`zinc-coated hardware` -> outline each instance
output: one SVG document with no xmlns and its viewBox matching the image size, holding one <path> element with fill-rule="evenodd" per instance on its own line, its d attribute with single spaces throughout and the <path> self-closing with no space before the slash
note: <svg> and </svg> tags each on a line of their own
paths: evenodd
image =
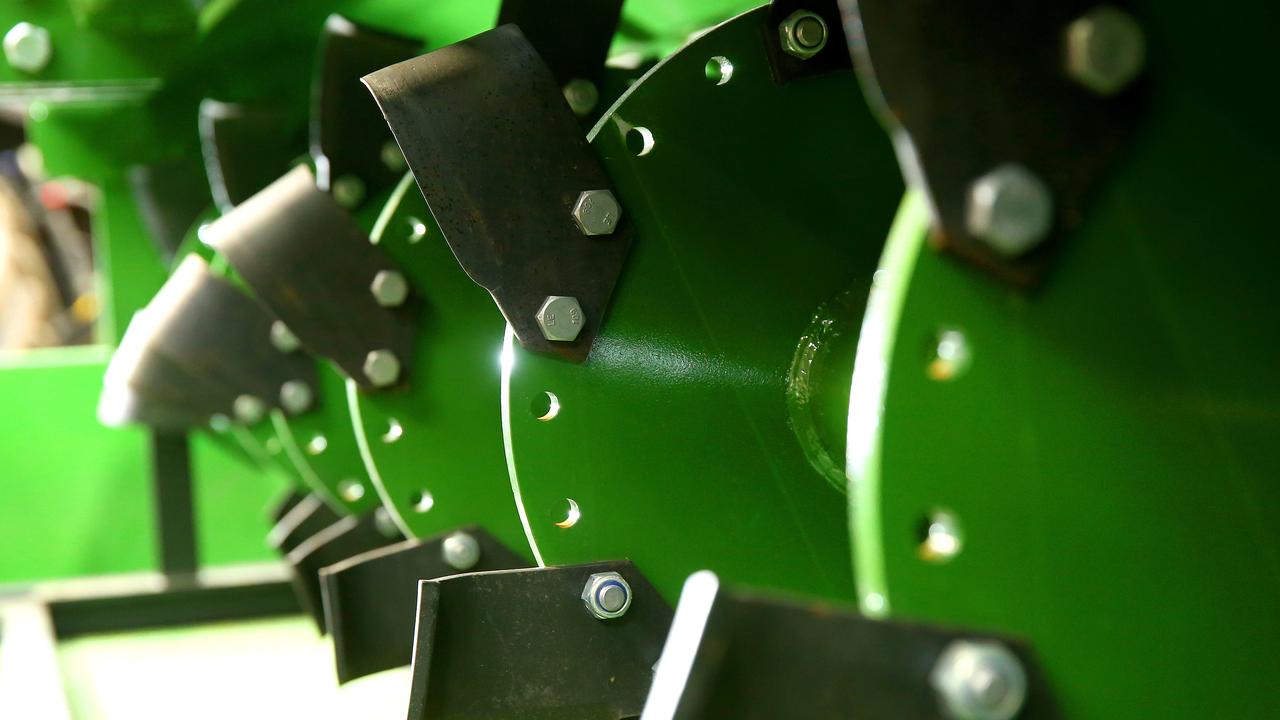
<svg viewBox="0 0 1280 720">
<path fill-rule="evenodd" d="M 266 410 L 265 403 L 258 397 L 248 394 L 241 394 L 233 401 L 233 411 L 236 418 L 241 422 L 247 425 L 254 425 L 264 417 Z"/>
<path fill-rule="evenodd" d="M 290 415 L 295 415 L 306 411 L 311 407 L 313 400 L 313 392 L 311 388 L 304 380 L 291 380 L 282 384 L 280 391 L 280 400 L 282 408 Z"/>
<path fill-rule="evenodd" d="M 401 370 L 400 363 L 394 352 L 388 349 L 371 350 L 367 355 L 363 367 L 365 375 L 375 387 L 386 387 L 395 383 L 399 378 Z"/>
<path fill-rule="evenodd" d="M 797 10 L 787 17 L 779 26 L 780 39 L 784 51 L 794 57 L 804 60 L 812 57 L 821 51 L 826 45 L 828 33 L 826 24 L 822 17 L 810 11 L 804 10 Z"/>
<path fill-rule="evenodd" d="M 397 307 L 403 304 L 408 297 L 409 289 L 407 281 L 402 273 L 392 270 L 382 270 L 376 274 L 370 286 L 370 291 L 379 305 L 385 308 Z"/>
<path fill-rule="evenodd" d="M 1010 720 L 1016 716 L 1025 702 L 1027 690 L 1026 674 L 1019 659 L 1003 645 L 988 641 L 957 640 L 947 646 L 938 658 L 930 675 L 931 683 L 937 693 L 947 716 L 961 720 Z"/>
<path fill-rule="evenodd" d="M 459 531 L 452 534 L 443 540 L 441 547 L 442 555 L 445 562 L 452 568 L 459 571 L 465 571 L 474 567 L 480 560 L 481 549 L 476 539 L 468 533 Z"/>
<path fill-rule="evenodd" d="M 622 211 L 620 205 L 611 191 L 605 190 L 590 190 L 582 192 L 575 203 L 572 213 L 576 223 L 584 235 L 592 236 L 612 234 L 616 230 Z"/>
<path fill-rule="evenodd" d="M 1126 12 L 1110 5 L 1101 5 L 1070 23 L 1066 31 L 1066 67 L 1068 75 L 1075 81 L 1098 94 L 1111 95 L 1127 87 L 1143 70 L 1146 46 L 1144 32 L 1138 22 Z"/>
<path fill-rule="evenodd" d="M 597 104 L 599 99 L 599 93 L 595 83 L 582 78 L 573 78 L 566 83 L 563 88 L 563 94 L 567 103 L 575 114 L 580 117 L 590 114 Z"/>
<path fill-rule="evenodd" d="M 52 46 L 49 31 L 40 26 L 27 22 L 20 22 L 15 25 L 4 35 L 3 44 L 5 57 L 10 66 L 17 70 L 28 73 L 37 73 L 47 66 L 52 56 Z"/>
<path fill-rule="evenodd" d="M 604 620 L 620 617 L 626 613 L 630 607 L 632 594 L 630 586 L 620 574 L 615 572 L 594 573 L 588 578 L 581 595 L 583 602 L 594 617 Z"/>
<path fill-rule="evenodd" d="M 270 330 L 270 338 L 273 345 L 276 349 L 283 353 L 291 353 L 299 349 L 301 343 L 283 321 L 276 320 L 272 324 Z"/>
<path fill-rule="evenodd" d="M 1044 240 L 1052 229 L 1053 215 L 1053 199 L 1048 186 L 1037 176 L 1025 167 L 1016 163 L 1008 163 L 998 167 L 975 180 L 969 188 L 966 223 L 970 233 L 1004 256 L 1015 257 L 1024 254 Z"/>
<path fill-rule="evenodd" d="M 397 143 L 393 140 L 388 140 L 382 147 L 380 151 L 380 158 L 384 166 L 394 172 L 404 172 L 407 168 L 407 163 Z"/>
<path fill-rule="evenodd" d="M 346 175 L 336 179 L 332 185 L 332 194 L 335 201 L 344 208 L 351 209 L 359 205 L 365 199 L 365 184 L 360 178 L 353 175 Z"/>
<path fill-rule="evenodd" d="M 548 296 L 536 314 L 536 320 L 545 338 L 552 341 L 567 342 L 575 340 L 581 332 L 585 324 L 585 316 L 577 298 L 569 296 Z"/>
</svg>

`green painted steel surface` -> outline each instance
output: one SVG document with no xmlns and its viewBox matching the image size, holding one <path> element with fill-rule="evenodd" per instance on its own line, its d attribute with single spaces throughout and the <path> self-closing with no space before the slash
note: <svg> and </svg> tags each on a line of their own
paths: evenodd
<svg viewBox="0 0 1280 720">
<path fill-rule="evenodd" d="M 673 601 L 688 573 L 707 567 L 736 582 L 836 598 L 853 597 L 843 495 L 815 467 L 790 423 L 789 396 L 798 344 L 830 342 L 848 357 L 856 335 L 862 300 L 902 187 L 890 147 L 864 103 L 851 70 L 775 84 L 763 42 L 766 11 L 760 8 L 716 28 L 659 65 L 627 93 L 593 131 L 592 141 L 614 182 L 619 201 L 636 226 L 636 239 L 601 333 L 586 364 L 577 365 L 510 347 L 504 401 L 510 470 L 542 560 L 551 565 L 628 556 Z M 820 341 L 811 331 L 817 315 L 823 315 L 854 293 L 854 312 L 841 312 L 848 326 Z M 847 397 L 847 366 L 833 388 L 812 387 L 809 395 L 833 393 L 843 419 Z M 637 156 L 639 133 L 638 126 L 652 133 L 652 149 Z M 548 392 L 559 411 L 548 414 Z"/>
<path fill-rule="evenodd" d="M 381 498 L 406 531 L 421 536 L 473 523 L 483 526 L 519 554 L 530 552 L 518 519 L 504 465 L 499 404 L 499 362 L 504 322 L 488 293 L 469 279 L 453 256 L 411 178 L 407 173 L 391 198 L 372 236 L 379 246 L 400 265 L 423 304 L 414 357 L 407 369 L 407 388 L 364 395 L 348 382 L 350 410 L 366 465 Z"/>
<path fill-rule="evenodd" d="M 858 354 L 850 420 L 851 512 L 861 603 L 868 612 L 1021 633 L 1035 646 L 1066 717 L 1118 718 L 1276 717 L 1280 708 L 1273 681 L 1280 671 L 1280 532 L 1271 516 L 1280 504 L 1280 375 L 1280 326 L 1273 316 L 1280 299 L 1268 186 L 1280 170 L 1274 130 L 1258 116 L 1250 98 L 1269 62 L 1261 34 L 1276 25 L 1273 7 L 1239 5 L 1211 16 L 1152 6 L 1144 16 L 1150 39 L 1150 109 L 1127 156 L 1100 187 L 1082 227 L 1066 241 L 1043 288 L 1025 297 L 924 246 L 927 219 L 920 199 L 908 201 L 887 253 Z M 948 381 L 931 379 L 929 350 L 942 327 L 962 330 L 970 346 L 971 365 Z M 947 562 L 927 561 L 918 547 L 932 512 L 950 511 L 960 525 L 960 552 Z"/>
</svg>

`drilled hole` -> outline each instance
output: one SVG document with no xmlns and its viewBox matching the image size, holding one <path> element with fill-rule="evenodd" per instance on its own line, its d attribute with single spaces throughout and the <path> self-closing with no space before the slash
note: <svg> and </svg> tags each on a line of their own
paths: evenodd
<svg viewBox="0 0 1280 720">
<path fill-rule="evenodd" d="M 553 392 L 536 393 L 531 403 L 531 412 L 534 417 L 541 421 L 549 421 L 553 419 L 558 415 L 561 406 L 557 396 Z"/>
<path fill-rule="evenodd" d="M 381 436 L 381 440 L 386 444 L 391 444 L 399 440 L 403 434 L 403 428 L 396 418 L 388 418 L 388 430 Z"/>
<path fill-rule="evenodd" d="M 432 494 L 426 490 L 414 491 L 410 496 L 410 503 L 414 511 L 421 513 L 425 513 L 432 509 L 434 505 L 434 499 Z"/>
<path fill-rule="evenodd" d="M 961 551 L 963 542 L 959 521 L 953 512 L 942 510 L 935 510 L 920 519 L 917 528 L 918 553 L 924 561 L 939 563 L 949 561 Z"/>
<path fill-rule="evenodd" d="M 655 142 L 654 136 L 648 128 L 637 126 L 629 129 L 625 135 L 626 144 L 630 152 L 637 156 L 644 156 L 651 152 L 654 146 Z"/>
<path fill-rule="evenodd" d="M 969 368 L 971 361 L 971 350 L 966 336 L 961 330 L 953 328 L 943 328 L 937 332 L 929 348 L 926 375 L 933 380 L 943 382 L 957 378 Z"/>
<path fill-rule="evenodd" d="M 567 507 L 564 513 L 564 519 L 553 523 L 558 527 L 566 529 L 572 527 L 577 524 L 581 517 L 581 511 L 576 501 L 571 498 L 566 498 Z"/>
<path fill-rule="evenodd" d="M 359 482 L 352 479 L 345 479 L 339 483 L 338 490 L 341 497 L 348 502 L 356 502 L 363 498 L 365 494 L 365 487 Z"/>
<path fill-rule="evenodd" d="M 733 63 L 723 56 L 714 56 L 705 64 L 705 74 L 707 79 L 718 86 L 728 83 L 732 77 L 734 69 Z"/>
<path fill-rule="evenodd" d="M 327 448 L 327 440 L 325 436 L 321 434 L 317 434 L 308 441 L 306 448 L 307 452 L 312 455 L 318 455 L 324 452 Z"/>
<path fill-rule="evenodd" d="M 412 244 L 417 243 L 424 239 L 428 233 L 428 226 L 420 219 L 415 217 L 411 217 L 406 220 L 408 227 L 408 242 Z"/>
</svg>

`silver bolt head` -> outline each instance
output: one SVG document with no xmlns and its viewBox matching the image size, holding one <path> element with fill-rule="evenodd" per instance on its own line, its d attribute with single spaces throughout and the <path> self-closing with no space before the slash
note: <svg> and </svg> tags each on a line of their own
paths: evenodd
<svg viewBox="0 0 1280 720">
<path fill-rule="evenodd" d="M 1067 72 L 1071 78 L 1085 87 L 1101 95 L 1110 95 L 1119 92 L 1135 80 L 1141 72 L 1145 63 L 1146 46 L 1144 32 L 1136 20 L 1126 12 L 1110 5 L 1101 5 L 1071 23 L 1066 30 Z"/>
<path fill-rule="evenodd" d="M 570 296 L 548 296 L 537 312 L 535 318 L 546 340 L 561 342 L 571 342 L 577 338 L 585 325 L 585 315 L 577 299 Z"/>
<path fill-rule="evenodd" d="M 262 420 L 266 412 L 266 405 L 260 398 L 249 394 L 241 394 L 233 402 L 233 413 L 240 422 L 247 425 L 252 425 Z"/>
<path fill-rule="evenodd" d="M 585 584 L 581 597 L 589 612 L 595 617 L 602 620 L 620 617 L 626 613 L 631 605 L 632 593 L 630 586 L 620 574 L 615 572 L 593 573 Z"/>
<path fill-rule="evenodd" d="M 36 73 L 44 69 L 52 58 L 52 47 L 50 35 L 46 28 L 26 22 L 20 22 L 12 27 L 4 36 L 3 43 L 5 57 L 10 66 L 17 70 L 28 73 Z"/>
<path fill-rule="evenodd" d="M 394 172 L 402 172 L 407 169 L 407 163 L 397 143 L 393 140 L 389 140 L 383 144 L 380 153 L 380 158 L 384 166 Z"/>
<path fill-rule="evenodd" d="M 930 681 L 938 695 L 947 716 L 961 720 L 1010 720 L 1016 716 L 1025 702 L 1027 690 L 1026 675 L 1020 661 L 1009 649 L 999 643 L 962 640 L 957 640 L 946 647 L 937 660 L 930 676 Z"/>
<path fill-rule="evenodd" d="M 409 292 L 408 282 L 402 273 L 392 270 L 382 270 L 376 274 L 370 286 L 370 291 L 379 305 L 385 308 L 397 307 L 403 304 L 407 299 Z"/>
<path fill-rule="evenodd" d="M 277 320 L 272 323 L 270 330 L 270 338 L 273 345 L 277 350 L 283 353 L 292 353 L 300 348 L 300 341 L 292 332 L 284 322 Z"/>
<path fill-rule="evenodd" d="M 282 384 L 280 391 L 280 400 L 282 408 L 290 415 L 295 415 L 306 411 L 311 407 L 314 397 L 312 389 L 304 380 L 291 380 Z"/>
<path fill-rule="evenodd" d="M 589 115 L 596 106 L 599 99 L 599 91 L 593 82 L 582 78 L 572 78 L 563 88 L 563 94 L 572 111 L 579 117 Z"/>
<path fill-rule="evenodd" d="M 331 192 L 336 202 L 343 207 L 349 209 L 354 208 L 363 202 L 366 190 L 364 182 L 360 178 L 353 175 L 346 175 L 336 179 L 332 184 Z"/>
<path fill-rule="evenodd" d="M 1054 208 L 1051 191 L 1039 177 L 1020 164 L 1010 163 L 1000 166 L 974 181 L 969 188 L 966 222 L 968 231 L 1001 254 L 1010 257 L 1022 255 L 1044 240 L 1052 228 Z"/>
<path fill-rule="evenodd" d="M 395 354 L 390 349 L 381 349 L 368 352 L 363 366 L 363 370 L 366 376 L 375 387 L 386 387 L 394 384 L 399 378 L 401 370 L 400 363 Z"/>
<path fill-rule="evenodd" d="M 572 213 L 576 223 L 584 235 L 593 236 L 612 234 L 616 229 L 622 213 L 620 205 L 611 191 L 606 190 L 590 190 L 582 192 L 576 200 Z"/>
<path fill-rule="evenodd" d="M 469 570 L 477 565 L 480 559 L 481 550 L 477 540 L 470 534 L 463 532 L 455 532 L 443 540 L 441 548 L 443 560 L 452 568 L 461 571 Z"/>
<path fill-rule="evenodd" d="M 780 39 L 783 50 L 788 54 L 802 60 L 808 59 L 819 53 L 826 45 L 828 34 L 828 28 L 822 17 L 810 11 L 804 10 L 797 10 L 787 17 L 779 26 Z"/>
</svg>

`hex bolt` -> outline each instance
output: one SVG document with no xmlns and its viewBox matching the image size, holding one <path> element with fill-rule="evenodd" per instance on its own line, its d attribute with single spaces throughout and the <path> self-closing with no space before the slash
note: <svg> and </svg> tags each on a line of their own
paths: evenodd
<svg viewBox="0 0 1280 720">
<path fill-rule="evenodd" d="M 233 412 L 236 418 L 245 425 L 252 425 L 262 420 L 266 412 L 265 403 L 258 397 L 248 394 L 242 394 L 235 398 L 233 405 Z"/>
<path fill-rule="evenodd" d="M 581 78 L 574 78 L 568 81 L 563 88 L 563 94 L 567 103 L 575 114 L 580 117 L 589 115 L 596 106 L 599 100 L 599 93 L 595 84 L 589 80 Z"/>
<path fill-rule="evenodd" d="M 400 363 L 394 352 L 388 349 L 371 350 L 367 355 L 363 367 L 365 375 L 375 387 L 386 387 L 394 384 L 399 378 L 401 370 Z"/>
<path fill-rule="evenodd" d="M 380 151 L 380 158 L 384 166 L 389 170 L 395 172 L 402 172 L 407 169 L 407 163 L 397 143 L 393 140 L 388 140 L 383 145 Z"/>
<path fill-rule="evenodd" d="M 535 318 L 545 339 L 557 342 L 570 342 L 576 339 L 585 325 L 585 316 L 577 298 L 569 296 L 548 296 L 536 314 Z"/>
<path fill-rule="evenodd" d="M 969 233 L 982 240 L 1001 255 L 1015 257 L 1026 253 L 1045 239 L 1052 228 L 1054 211 L 1051 191 L 1041 179 L 1021 164 L 1007 162 L 977 179 L 970 185 L 965 222 Z"/>
<path fill-rule="evenodd" d="M 798 10 L 787 17 L 779 26 L 780 41 L 783 49 L 787 54 L 802 60 L 806 60 L 818 54 L 826 45 L 828 34 L 827 26 L 822 17 L 812 11 Z"/>
<path fill-rule="evenodd" d="M 1133 82 L 1141 72 L 1145 62 L 1146 46 L 1144 32 L 1138 22 L 1126 12 L 1110 5 L 1100 5 L 1069 24 L 1066 31 L 1066 69 L 1068 76 L 1083 86 L 1101 95 L 1115 94 Z"/>
<path fill-rule="evenodd" d="M 280 391 L 280 401 L 283 408 L 289 415 L 295 415 L 304 412 L 310 408 L 314 399 L 312 388 L 303 380 L 290 380 L 282 384 Z"/>
<path fill-rule="evenodd" d="M 622 210 L 616 198 L 610 190 L 590 190 L 581 192 L 576 201 L 572 211 L 575 222 L 584 235 L 593 236 L 612 234 L 620 221 Z"/>
<path fill-rule="evenodd" d="M 300 341 L 292 332 L 283 321 L 277 320 L 272 323 L 270 330 L 270 338 L 273 346 L 279 351 L 283 353 L 292 353 L 300 348 Z"/>
<path fill-rule="evenodd" d="M 405 302 L 409 293 L 409 287 L 406 279 L 402 273 L 392 270 L 382 270 L 377 272 L 370 286 L 370 291 L 379 305 L 385 308 L 397 307 Z"/>
<path fill-rule="evenodd" d="M 476 566 L 480 560 L 481 550 L 477 540 L 468 533 L 459 531 L 452 534 L 445 538 L 441 546 L 442 556 L 445 562 L 452 568 L 459 571 L 466 571 Z"/>
<path fill-rule="evenodd" d="M 356 207 L 364 200 L 366 190 L 364 182 L 358 177 L 351 175 L 345 175 L 335 180 L 332 184 L 332 195 L 336 202 L 343 207 L 349 209 Z"/>
<path fill-rule="evenodd" d="M 36 73 L 44 69 L 52 58 L 52 47 L 50 35 L 46 28 L 26 22 L 20 22 L 15 25 L 4 35 L 3 44 L 5 57 L 10 66 L 17 70 L 27 73 Z"/>
<path fill-rule="evenodd" d="M 1019 659 L 1006 647 L 996 642 L 985 641 L 957 640 L 948 645 L 939 656 L 930 674 L 930 681 L 938 695 L 946 716 L 961 720 L 1010 720 L 1018 714 L 1026 700 L 1027 684 L 1025 672 Z"/>
<path fill-rule="evenodd" d="M 602 620 L 617 618 L 625 614 L 631 605 L 632 594 L 630 586 L 622 576 L 615 572 L 593 573 L 585 584 L 581 597 L 589 612 L 595 617 Z"/>
</svg>

